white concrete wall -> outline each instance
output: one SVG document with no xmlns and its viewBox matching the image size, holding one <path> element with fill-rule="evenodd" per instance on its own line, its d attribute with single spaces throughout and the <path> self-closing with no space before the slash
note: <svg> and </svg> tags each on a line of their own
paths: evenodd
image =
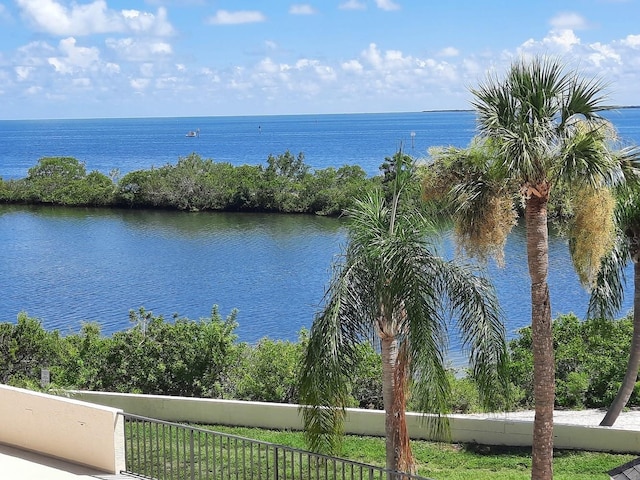
<svg viewBox="0 0 640 480">
<path fill-rule="evenodd" d="M 73 399 L 50 395 L 0 384 L 0 443 L 40 453 L 110 473 L 118 473 L 125 467 L 124 446 L 124 422 L 119 410 Z"/>
<path fill-rule="evenodd" d="M 118 408 L 128 413 L 169 421 L 180 421 L 205 424 L 215 424 L 280 429 L 301 430 L 303 426 L 302 417 L 297 405 L 179 397 L 75 391 L 68 393 L 74 398 Z M 450 415 L 451 434 L 450 441 L 465 443 L 469 442 L 490 445 L 531 446 L 533 426 L 531 420 L 516 420 L 498 415 L 488 415 L 482 418 L 459 415 Z M 554 444 L 557 448 L 628 453 L 640 453 L 640 431 L 617 429 L 612 427 L 580 426 L 555 423 L 554 428 Z M 347 409 L 345 432 L 361 435 L 384 436 L 384 413 L 379 411 L 356 409 Z M 428 427 L 427 416 L 410 412 L 406 416 L 411 438 L 434 439 Z"/>
</svg>

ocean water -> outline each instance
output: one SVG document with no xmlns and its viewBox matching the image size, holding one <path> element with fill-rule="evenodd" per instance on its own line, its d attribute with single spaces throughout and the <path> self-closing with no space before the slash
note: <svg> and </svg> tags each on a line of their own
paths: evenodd
<svg viewBox="0 0 640 480">
<path fill-rule="evenodd" d="M 77 331 L 83 321 L 97 321 L 105 334 L 129 327 L 128 310 L 143 307 L 169 319 L 174 313 L 191 318 L 207 317 L 214 303 L 224 316 L 236 307 L 239 311 L 237 332 L 241 341 L 254 342 L 265 336 L 294 340 L 301 328 L 309 327 L 321 304 L 331 266 L 345 239 L 341 220 L 305 216 L 84 209 L 40 207 L 0 206 L 0 321 L 14 321 L 21 310 L 41 319 L 45 326 L 66 332 Z M 176 162 L 179 157 L 194 152 L 206 158 L 238 164 L 263 164 L 270 154 L 303 152 L 307 163 L 314 168 L 357 164 L 374 176 L 385 157 L 393 155 L 400 146 L 415 157 L 427 156 L 428 147 L 448 145 L 466 146 L 474 134 L 474 115 L 470 112 L 429 112 L 400 114 L 74 120 L 0 121 L 0 176 L 6 179 L 24 177 L 41 156 L 73 156 L 86 163 L 87 170 L 128 172 Z M 497 288 L 510 335 L 530 322 L 530 298 L 524 230 L 516 229 L 506 245 L 506 266 L 502 269 L 490 264 L 489 274 Z M 553 315 L 573 312 L 582 318 L 589 298 L 574 274 L 565 239 L 550 237 L 550 285 Z M 640 108 L 609 113 L 625 144 L 640 143 Z M 460 342 L 452 338 L 452 357 L 461 356 Z M 200 138 L 186 138 L 186 132 L 200 128 Z M 621 315 L 631 307 L 632 297 L 628 294 Z M 444 248 L 451 252 L 451 240 L 446 239 Z"/>
<path fill-rule="evenodd" d="M 358 164 L 370 175 L 376 175 L 385 158 L 391 156 L 401 148 L 416 158 L 427 157 L 430 146 L 466 146 L 476 133 L 474 113 L 470 111 L 438 111 L 430 112 L 363 114 L 164 118 L 0 121 L 0 178 L 11 179 L 24 177 L 39 158 L 49 156 L 70 156 L 84 162 L 88 171 L 97 170 L 106 174 L 116 169 L 122 174 L 135 170 L 157 167 L 177 162 L 179 158 L 195 152 L 204 158 L 235 164 L 265 164 L 269 155 L 278 155 L 288 150 L 294 154 L 303 153 L 307 164 L 316 169 Z M 640 144 L 640 109 L 630 108 L 607 113 L 625 143 Z M 187 137 L 186 132 L 200 129 L 200 137 Z"/>
<path fill-rule="evenodd" d="M 307 164 L 316 170 L 332 166 L 359 165 L 370 175 L 377 175 L 379 165 L 400 148 L 416 157 L 426 156 L 428 148 L 435 145 L 465 146 L 474 134 L 474 115 L 470 112 L 431 112 L 425 113 L 273 116 L 238 117 L 159 118 L 66 120 L 0 121 L 0 177 L 8 180 L 27 176 L 28 169 L 36 164 L 39 158 L 47 156 L 70 156 L 84 162 L 88 171 L 97 170 L 106 174 L 115 169 L 122 173 L 166 165 L 194 152 L 205 158 L 235 164 L 266 164 L 267 156 L 281 154 L 288 150 L 294 154 L 303 153 Z M 187 131 L 200 130 L 200 137 L 186 137 Z"/>
</svg>

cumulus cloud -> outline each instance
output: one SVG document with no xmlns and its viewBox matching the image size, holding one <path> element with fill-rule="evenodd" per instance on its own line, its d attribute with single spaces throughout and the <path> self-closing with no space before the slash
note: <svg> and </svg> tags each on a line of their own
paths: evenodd
<svg viewBox="0 0 640 480">
<path fill-rule="evenodd" d="M 446 47 L 439 52 L 438 55 L 444 57 L 455 57 L 459 55 L 459 50 L 454 47 Z"/>
<path fill-rule="evenodd" d="M 362 73 L 364 69 L 363 65 L 357 60 L 349 60 L 351 61 L 344 62 L 341 64 L 341 68 L 345 71 L 347 72 L 358 73 Z"/>
<path fill-rule="evenodd" d="M 147 12 L 143 12 L 136 10 L 123 10 L 121 12 L 129 31 L 136 33 L 152 34 L 156 36 L 168 36 L 173 34 L 174 30 L 167 18 L 167 10 L 161 6 L 158 10 L 156 15 Z"/>
<path fill-rule="evenodd" d="M 364 10 L 366 9 L 366 5 L 365 3 L 358 0 L 349 0 L 345 2 L 340 4 L 338 8 L 344 10 Z"/>
<path fill-rule="evenodd" d="M 577 30 L 589 28 L 588 27 L 587 21 L 580 15 L 574 12 L 562 12 L 552 18 L 550 21 L 551 26 L 555 29 L 566 29 Z"/>
<path fill-rule="evenodd" d="M 290 7 L 289 13 L 293 15 L 313 15 L 317 13 L 317 12 L 311 5 L 307 4 L 295 4 Z"/>
<path fill-rule="evenodd" d="M 530 39 L 523 43 L 519 49 L 518 49 L 520 53 L 532 54 L 540 53 L 549 54 L 565 54 L 571 50 L 571 49 L 580 44 L 580 40 L 572 30 L 566 29 L 562 30 L 553 30 L 544 38 L 540 41 Z"/>
<path fill-rule="evenodd" d="M 124 60 L 137 62 L 142 61 L 147 61 L 172 54 L 172 48 L 170 44 L 159 40 L 152 40 L 138 39 L 129 37 L 120 39 L 110 38 L 106 40 L 106 46 L 115 52 L 118 56 Z"/>
<path fill-rule="evenodd" d="M 387 11 L 399 10 L 400 9 L 400 5 L 396 3 L 391 0 L 375 0 L 375 2 L 378 8 Z"/>
<path fill-rule="evenodd" d="M 78 72 L 83 72 L 89 70 L 97 70 L 100 66 L 100 54 L 98 48 L 77 46 L 76 38 L 70 37 L 60 41 L 58 49 L 61 55 L 48 58 L 48 63 L 53 66 L 56 72 L 63 74 L 72 74 Z"/>
<path fill-rule="evenodd" d="M 623 39 L 621 43 L 625 46 L 635 49 L 640 49 L 640 35 L 629 35 Z"/>
<path fill-rule="evenodd" d="M 24 66 L 15 66 L 14 69 L 16 76 L 19 81 L 23 81 L 28 79 L 33 71 L 34 71 L 34 67 Z"/>
<path fill-rule="evenodd" d="M 238 11 L 232 12 L 225 10 L 218 10 L 215 14 L 207 19 L 207 23 L 215 25 L 230 25 L 250 23 L 258 23 L 266 21 L 266 17 L 260 11 Z"/>
<path fill-rule="evenodd" d="M 400 50 L 388 50 L 383 53 L 380 51 L 375 43 L 371 43 L 367 50 L 362 51 L 361 56 L 367 63 L 377 70 L 390 70 L 398 68 L 404 68 L 413 63 L 413 59 L 410 57 L 405 57 Z"/>
<path fill-rule="evenodd" d="M 105 0 L 96 0 L 87 4 L 80 4 L 72 3 L 69 7 L 62 3 L 54 0 L 16 0 L 22 14 L 36 29 L 53 35 L 64 36 L 80 36 L 105 33 L 126 32 L 146 33 L 156 35 L 165 36 L 173 33 L 173 28 L 167 19 L 166 9 L 161 6 L 156 14 L 134 10 L 115 11 L 108 8 Z"/>
</svg>

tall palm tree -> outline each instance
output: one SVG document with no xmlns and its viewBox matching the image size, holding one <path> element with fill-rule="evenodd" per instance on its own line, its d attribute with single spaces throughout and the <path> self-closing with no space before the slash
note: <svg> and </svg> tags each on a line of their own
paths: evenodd
<svg viewBox="0 0 640 480">
<path fill-rule="evenodd" d="M 503 79 L 492 75 L 477 88 L 471 90 L 474 97 L 472 103 L 476 113 L 479 135 L 470 148 L 465 150 L 447 149 L 436 153 L 432 174 L 425 180 L 425 195 L 445 193 L 452 204 L 457 233 L 463 248 L 472 254 L 482 257 L 500 252 L 520 210 L 524 208 L 528 265 L 531 283 L 531 309 L 535 412 L 532 455 L 532 479 L 550 479 L 553 475 L 553 417 L 555 394 L 555 375 L 553 341 L 551 325 L 551 304 L 547 279 L 549 265 L 548 252 L 548 205 L 554 191 L 572 192 L 570 197 L 578 201 L 588 194 L 596 197 L 621 177 L 620 165 L 609 150 L 608 137 L 611 125 L 598 114 L 608 108 L 604 103 L 604 85 L 596 79 L 583 79 L 573 71 L 567 72 L 558 60 L 540 57 L 529 60 L 521 59 L 513 63 Z M 592 246 L 589 242 L 578 242 L 573 252 L 578 257 L 587 259 Z M 594 236 L 604 240 L 611 237 L 606 222 L 593 227 L 601 230 Z"/>
<path fill-rule="evenodd" d="M 615 242 L 608 255 L 603 258 L 591 295 L 587 315 L 592 318 L 613 318 L 621 309 L 625 283 L 624 271 L 630 260 L 633 264 L 634 272 L 633 331 L 627 368 L 621 385 L 600 426 L 612 426 L 627 403 L 636 385 L 640 363 L 640 150 L 636 148 L 622 150 L 621 161 L 627 182 L 617 190 L 617 201 L 615 213 L 616 227 L 616 235 Z"/>
<path fill-rule="evenodd" d="M 433 232 L 421 209 L 418 180 L 410 157 L 397 153 L 385 174 L 390 190 L 376 189 L 349 210 L 348 241 L 341 263 L 336 265 L 325 299 L 324 309 L 314 320 L 303 364 L 300 386 L 300 395 L 307 439 L 314 450 L 334 452 L 338 450 L 348 398 L 350 376 L 358 356 L 358 346 L 365 340 L 379 346 L 382 359 L 386 441 L 386 467 L 394 471 L 414 472 L 414 465 L 405 418 L 406 400 L 410 389 L 422 412 L 447 413 L 450 390 L 446 370 L 447 328 L 450 313 L 455 312 L 464 345 L 470 352 L 470 373 L 477 379 L 484 403 L 490 406 L 495 392 L 504 391 L 506 343 L 497 301 L 493 288 L 486 280 L 475 275 L 471 267 L 445 260 L 435 254 L 429 239 Z M 436 434 L 445 434 L 447 425 L 445 421 L 433 424 Z"/>
</svg>

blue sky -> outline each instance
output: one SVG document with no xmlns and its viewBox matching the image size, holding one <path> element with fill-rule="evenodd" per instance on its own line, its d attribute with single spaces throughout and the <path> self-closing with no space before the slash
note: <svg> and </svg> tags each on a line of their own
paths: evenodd
<svg viewBox="0 0 640 480">
<path fill-rule="evenodd" d="M 640 0 L 540 0 L 527 2 L 516 0 L 335 0 L 294 1 L 274 0 L 0 0 L 0 119 L 75 118 L 385 112 L 469 108 L 469 88 L 477 85 L 490 72 L 501 73 L 518 56 L 540 54 L 557 56 L 586 76 L 598 76 L 608 83 L 611 104 L 640 105 Z"/>
</svg>

